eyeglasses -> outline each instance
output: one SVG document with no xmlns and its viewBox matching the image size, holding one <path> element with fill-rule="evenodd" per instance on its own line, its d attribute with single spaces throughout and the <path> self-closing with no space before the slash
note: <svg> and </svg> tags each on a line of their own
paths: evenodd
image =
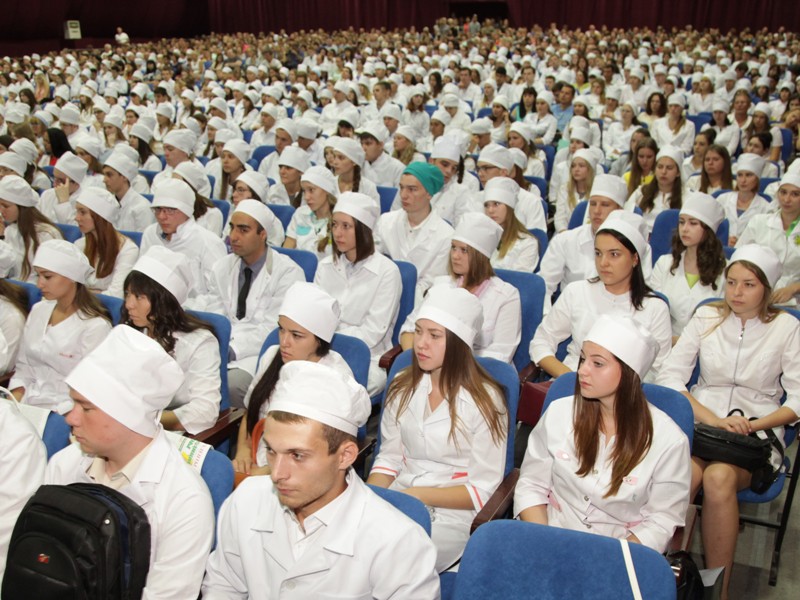
<svg viewBox="0 0 800 600">
<path fill-rule="evenodd" d="M 162 212 L 167 215 L 170 216 L 174 215 L 178 212 L 178 208 L 168 207 L 153 207 L 152 209 L 156 215 Z"/>
</svg>

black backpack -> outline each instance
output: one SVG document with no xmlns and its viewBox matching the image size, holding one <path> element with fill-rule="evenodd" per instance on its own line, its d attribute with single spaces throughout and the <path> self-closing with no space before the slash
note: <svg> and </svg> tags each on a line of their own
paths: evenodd
<svg viewBox="0 0 800 600">
<path fill-rule="evenodd" d="M 144 510 L 137 504 L 119 492 L 99 484 L 76 483 L 69 485 L 42 485 L 20 513 L 10 541 L 7 564 L 2 586 L 2 600 L 33 598 L 40 600 L 132 600 L 141 598 L 149 569 L 150 549 L 150 525 Z"/>
</svg>

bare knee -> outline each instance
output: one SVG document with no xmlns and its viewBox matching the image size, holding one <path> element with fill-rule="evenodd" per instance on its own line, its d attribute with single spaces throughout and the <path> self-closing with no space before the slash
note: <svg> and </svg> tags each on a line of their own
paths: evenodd
<svg viewBox="0 0 800 600">
<path fill-rule="evenodd" d="M 737 494 L 738 474 L 735 467 L 722 463 L 713 463 L 706 468 L 703 473 L 702 481 L 704 496 L 708 501 L 724 501 Z"/>
</svg>

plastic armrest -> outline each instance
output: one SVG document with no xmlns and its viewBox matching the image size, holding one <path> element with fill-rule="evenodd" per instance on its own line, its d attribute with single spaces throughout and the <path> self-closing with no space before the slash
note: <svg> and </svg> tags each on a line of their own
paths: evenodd
<svg viewBox="0 0 800 600">
<path fill-rule="evenodd" d="M 197 434 L 191 435 L 187 435 L 187 437 L 209 444 L 215 447 L 237 434 L 240 423 L 245 414 L 245 410 L 240 408 L 227 408 L 221 412 L 215 424 L 211 427 Z"/>
<path fill-rule="evenodd" d="M 470 535 L 481 525 L 493 520 L 504 518 L 510 508 L 513 501 L 514 493 L 516 484 L 519 478 L 520 472 L 519 468 L 514 468 L 505 478 L 498 487 L 487 502 L 473 520 L 470 531 Z"/>
<path fill-rule="evenodd" d="M 383 354 L 379 360 L 379 367 L 386 370 L 388 372 L 397 356 L 403 352 L 401 345 L 396 345 L 389 350 L 384 354 Z"/>
<path fill-rule="evenodd" d="M 684 551 L 689 552 L 692 544 L 692 540 L 697 519 L 697 505 L 690 504 L 687 511 L 685 519 L 685 525 L 676 529 L 668 548 L 669 551 Z"/>
</svg>

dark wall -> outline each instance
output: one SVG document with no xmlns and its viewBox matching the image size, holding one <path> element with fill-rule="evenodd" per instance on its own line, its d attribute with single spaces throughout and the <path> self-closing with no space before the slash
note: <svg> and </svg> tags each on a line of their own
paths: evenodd
<svg viewBox="0 0 800 600">
<path fill-rule="evenodd" d="M 429 26 L 439 17 L 462 11 L 457 0 L 26 0 L 4 0 L 0 9 L 0 54 L 15 55 L 64 47 L 63 24 L 66 19 L 80 20 L 84 39 L 77 46 L 100 45 L 112 40 L 116 27 L 121 24 L 134 41 L 175 36 L 187 37 L 209 32 L 261 31 L 323 28 L 327 29 Z M 795 0 L 564 0 L 549 2 L 530 0 L 508 0 L 507 12 L 514 26 L 546 25 L 551 22 L 572 27 L 585 27 L 590 24 L 629 27 L 638 26 L 717 27 L 723 30 L 736 27 L 800 30 L 800 3 Z"/>
</svg>

